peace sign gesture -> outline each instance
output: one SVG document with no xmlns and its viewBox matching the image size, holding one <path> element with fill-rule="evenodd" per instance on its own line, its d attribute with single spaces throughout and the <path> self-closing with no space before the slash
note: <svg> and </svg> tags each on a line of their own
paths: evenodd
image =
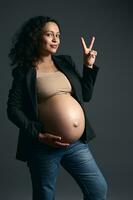
<svg viewBox="0 0 133 200">
<path fill-rule="evenodd" d="M 92 37 L 91 43 L 90 43 L 89 47 L 87 47 L 83 37 L 81 37 L 82 47 L 83 45 L 83 50 L 84 56 L 83 54 L 84 58 L 84 65 L 89 66 L 87 65 L 92 66 L 94 63 L 97 55 L 97 51 L 93 50 L 92 49 L 95 39 L 95 37 Z"/>
</svg>

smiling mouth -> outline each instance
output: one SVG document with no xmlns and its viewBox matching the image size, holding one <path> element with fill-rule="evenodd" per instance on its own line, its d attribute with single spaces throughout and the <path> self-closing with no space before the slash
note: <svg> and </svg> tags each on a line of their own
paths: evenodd
<svg viewBox="0 0 133 200">
<path fill-rule="evenodd" d="M 49 45 L 53 48 L 57 48 L 57 45 Z"/>
</svg>

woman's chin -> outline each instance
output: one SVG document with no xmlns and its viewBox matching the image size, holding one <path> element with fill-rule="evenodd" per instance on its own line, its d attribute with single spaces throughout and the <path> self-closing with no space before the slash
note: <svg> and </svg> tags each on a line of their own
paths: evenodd
<svg viewBox="0 0 133 200">
<path fill-rule="evenodd" d="M 57 51 L 57 49 L 53 49 L 52 48 L 51 53 L 56 53 Z"/>
</svg>

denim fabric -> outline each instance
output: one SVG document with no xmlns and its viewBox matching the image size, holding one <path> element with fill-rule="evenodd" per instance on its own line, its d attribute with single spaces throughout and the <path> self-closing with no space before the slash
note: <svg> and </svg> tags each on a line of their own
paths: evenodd
<svg viewBox="0 0 133 200">
<path fill-rule="evenodd" d="M 106 181 L 95 161 L 90 151 L 89 144 L 85 143 L 81 140 L 78 140 L 66 148 L 58 148 L 52 147 L 48 145 L 43 144 L 39 146 L 39 145 L 33 148 L 31 159 L 27 163 L 30 172 L 32 184 L 33 200 L 55 200 L 55 187 L 57 178 L 59 171 L 60 165 L 73 177 L 81 189 L 83 196 L 84 200 L 107 200 L 107 188 L 108 186 Z"/>
</svg>

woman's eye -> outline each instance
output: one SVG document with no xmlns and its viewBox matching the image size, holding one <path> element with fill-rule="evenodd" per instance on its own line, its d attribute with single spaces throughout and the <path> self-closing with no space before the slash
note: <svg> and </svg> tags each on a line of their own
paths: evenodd
<svg viewBox="0 0 133 200">
<path fill-rule="evenodd" d="M 48 33 L 47 36 L 54 36 L 52 33 Z M 59 34 L 55 36 L 58 37 L 59 39 L 60 35 Z"/>
<path fill-rule="evenodd" d="M 47 33 L 47 36 L 51 36 L 53 35 L 49 33 L 48 35 Z"/>
</svg>

